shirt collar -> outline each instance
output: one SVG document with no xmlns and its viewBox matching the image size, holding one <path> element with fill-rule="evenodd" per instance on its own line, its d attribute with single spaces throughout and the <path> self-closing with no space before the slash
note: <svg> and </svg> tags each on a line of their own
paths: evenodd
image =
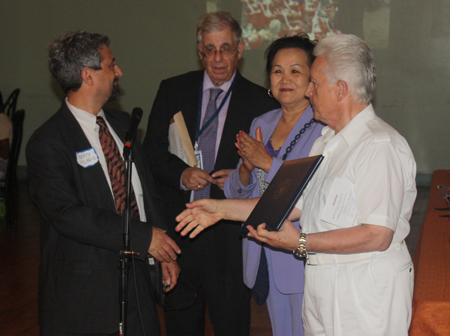
<svg viewBox="0 0 450 336">
<path fill-rule="evenodd" d="M 233 75 L 230 79 L 230 80 L 217 87 L 212 82 L 205 69 L 204 73 L 203 88 L 203 92 L 205 92 L 210 89 L 213 88 L 219 88 L 226 92 L 228 91 L 236 75 L 236 71 Z"/>
<path fill-rule="evenodd" d="M 361 134 L 365 132 L 366 128 L 365 124 L 370 120 L 375 119 L 376 115 L 374 110 L 372 104 L 370 104 L 355 116 L 339 133 L 347 143 L 350 146 L 359 138 Z"/>
<path fill-rule="evenodd" d="M 335 135 L 335 131 L 330 128 L 329 126 L 325 126 L 322 130 L 321 133 L 321 137 L 323 142 L 326 144 L 330 139 L 332 137 Z"/>
<path fill-rule="evenodd" d="M 98 130 L 98 126 L 96 122 L 97 116 L 98 116 L 102 117 L 106 122 L 105 115 L 103 109 L 100 110 L 97 115 L 92 114 L 84 110 L 78 108 L 74 106 L 69 103 L 67 98 L 66 96 L 65 101 L 65 102 L 69 109 L 76 119 L 81 126 L 86 128 L 89 129 L 97 131 Z"/>
</svg>

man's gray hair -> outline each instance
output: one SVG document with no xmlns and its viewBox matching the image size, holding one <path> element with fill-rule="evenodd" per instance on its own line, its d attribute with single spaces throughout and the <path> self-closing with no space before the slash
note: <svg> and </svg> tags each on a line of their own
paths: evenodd
<svg viewBox="0 0 450 336">
<path fill-rule="evenodd" d="M 48 47 L 49 57 L 49 69 L 60 85 L 65 93 L 72 91 L 76 91 L 81 87 L 82 81 L 81 72 L 86 66 L 95 70 L 102 70 L 101 65 L 102 59 L 99 51 L 104 45 L 109 46 L 110 42 L 109 38 L 105 35 L 83 31 L 77 31 L 75 32 L 70 32 L 63 36 L 56 39 L 49 43 Z"/>
<path fill-rule="evenodd" d="M 374 58 L 367 44 L 360 38 L 354 35 L 344 34 L 337 34 L 325 38 L 319 41 L 314 50 L 315 57 L 322 55 L 326 57 L 328 67 L 326 73 L 329 84 L 335 84 L 338 80 L 342 80 L 351 85 L 354 101 L 359 101 L 364 104 L 368 104 L 373 100 L 375 91 L 376 81 L 376 71 Z"/>
<path fill-rule="evenodd" d="M 228 28 L 232 31 L 234 37 L 234 41 L 236 45 L 240 42 L 242 34 L 242 30 L 238 21 L 232 17 L 229 12 L 217 12 L 213 13 L 208 13 L 202 16 L 199 21 L 197 25 L 197 43 L 201 45 L 202 41 L 203 33 L 209 33 L 222 31 Z"/>
</svg>

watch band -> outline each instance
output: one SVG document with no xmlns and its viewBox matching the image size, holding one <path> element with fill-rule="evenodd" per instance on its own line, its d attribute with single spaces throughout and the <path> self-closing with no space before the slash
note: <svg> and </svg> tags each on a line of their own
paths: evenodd
<svg viewBox="0 0 450 336">
<path fill-rule="evenodd" d="M 301 232 L 300 234 L 299 241 L 297 249 L 293 250 L 294 255 L 299 258 L 303 258 L 307 257 L 306 242 L 306 233 Z"/>
</svg>

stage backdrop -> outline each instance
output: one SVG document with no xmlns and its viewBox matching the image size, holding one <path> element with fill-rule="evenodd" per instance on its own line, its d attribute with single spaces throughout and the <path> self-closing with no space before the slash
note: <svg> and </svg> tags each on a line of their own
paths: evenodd
<svg viewBox="0 0 450 336">
<path fill-rule="evenodd" d="M 195 34 L 197 21 L 203 13 L 217 9 L 229 11 L 243 23 L 246 46 L 241 66 L 243 75 L 255 82 L 265 86 L 264 64 L 264 50 L 273 38 L 304 31 L 316 38 L 340 32 L 356 34 L 367 41 L 375 54 L 378 73 L 376 98 L 374 102 L 377 113 L 406 137 L 415 155 L 419 173 L 428 174 L 437 169 L 449 168 L 450 164 L 450 25 L 450 2 L 446 0 L 338 0 L 218 0 L 214 1 L 196 0 L 64 0 L 0 0 L 0 20 L 2 27 L 0 38 L 0 88 L 4 97 L 17 87 L 21 88 L 18 107 L 26 110 L 24 145 L 34 130 L 53 114 L 59 107 L 63 94 L 51 77 L 47 69 L 47 43 L 53 38 L 72 30 L 82 29 L 107 34 L 112 40 L 111 48 L 124 74 L 120 81 L 126 93 L 114 106 L 130 111 L 137 106 L 144 109 L 144 120 L 140 127 L 141 137 L 145 131 L 147 119 L 160 82 L 165 78 L 200 68 L 197 55 Z M 27 165 L 22 151 L 19 165 Z"/>
</svg>

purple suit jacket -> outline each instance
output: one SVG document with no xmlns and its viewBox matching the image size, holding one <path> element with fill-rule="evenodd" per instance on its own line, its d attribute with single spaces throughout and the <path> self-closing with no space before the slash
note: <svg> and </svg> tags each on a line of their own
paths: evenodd
<svg viewBox="0 0 450 336">
<path fill-rule="evenodd" d="M 268 248 L 265 253 L 270 253 L 270 257 L 272 261 L 272 268 L 268 270 L 273 274 L 277 288 L 281 292 L 285 294 L 299 293 L 303 293 L 304 281 L 304 266 L 303 261 L 294 258 L 293 254 L 289 252 Z M 258 183 L 256 173 L 256 169 L 252 171 L 250 183 L 247 187 L 244 187 L 239 180 L 239 168 L 243 161 L 240 160 L 236 169 L 231 172 L 225 183 L 224 191 L 227 198 L 252 198 L 260 196 Z M 261 252 L 261 243 L 245 238 L 243 241 L 243 257 L 244 279 L 245 284 L 251 289 L 254 285 L 258 269 Z M 325 126 L 319 123 L 313 123 L 300 138 L 289 154 L 286 160 L 292 160 L 309 156 L 311 148 L 317 138 L 321 136 L 321 130 Z M 279 154 L 280 158 L 274 158 L 270 171 L 266 175 L 265 179 L 267 183 L 270 183 L 283 163 L 282 157 L 286 151 L 291 142 L 303 127 L 305 123 L 309 122 L 313 117 L 313 112 L 311 106 L 309 106 L 294 127 L 280 150 Z M 254 119 L 250 131 L 250 136 L 255 137 L 256 130 L 260 125 L 262 132 L 264 145 L 269 140 L 282 115 L 282 109 L 277 109 L 266 113 Z M 299 229 L 299 223 L 294 221 L 294 225 Z"/>
</svg>

